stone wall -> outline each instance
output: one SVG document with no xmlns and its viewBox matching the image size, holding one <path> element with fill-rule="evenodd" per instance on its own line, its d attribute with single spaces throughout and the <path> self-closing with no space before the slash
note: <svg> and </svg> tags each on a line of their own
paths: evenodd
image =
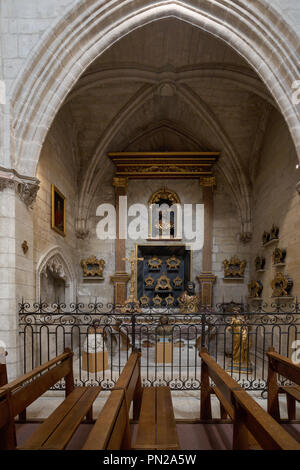
<svg viewBox="0 0 300 470">
<path fill-rule="evenodd" d="M 215 193 L 213 237 L 213 269 L 217 277 L 214 299 L 215 303 L 221 302 L 223 298 L 227 301 L 240 301 L 241 297 L 247 296 L 247 286 L 249 279 L 249 265 L 251 245 L 245 245 L 239 241 L 240 225 L 235 205 L 232 201 L 221 174 L 217 174 L 218 183 Z M 106 264 L 104 270 L 105 280 L 100 282 L 84 281 L 79 277 L 79 300 L 86 303 L 97 299 L 105 304 L 113 301 L 113 287 L 110 281 L 110 277 L 114 272 L 114 242 L 109 240 L 103 241 L 96 238 L 96 225 L 100 218 L 95 216 L 97 205 L 105 202 L 114 203 L 113 189 L 108 178 L 106 183 L 99 192 L 98 198 L 91 212 L 89 223 L 90 236 L 87 240 L 79 241 L 77 257 L 85 257 L 93 254 L 105 260 Z M 153 193 L 165 186 L 178 194 L 182 204 L 202 204 L 202 191 L 198 180 L 130 180 L 128 186 L 128 207 L 136 202 L 147 206 L 150 198 Z M 244 281 L 224 281 L 223 259 L 236 255 L 247 261 L 247 266 Z M 192 251 L 192 276 L 195 281 L 197 276 L 202 270 L 202 251 Z M 134 240 L 127 239 L 126 244 L 126 257 L 130 256 L 131 250 L 136 248 L 136 244 L 157 244 L 146 239 Z M 182 240 L 175 242 L 180 245 L 191 243 L 183 236 Z M 163 242 L 159 244 L 175 244 L 172 242 Z M 127 262 L 127 270 L 129 273 L 129 266 Z"/>
<path fill-rule="evenodd" d="M 229 188 L 220 174 L 217 174 L 217 188 L 215 189 L 214 204 L 213 239 L 213 273 L 218 277 L 214 289 L 214 303 L 217 304 L 224 301 L 227 302 L 231 301 L 240 302 L 242 298 L 245 301 L 248 294 L 248 286 L 250 269 L 251 247 L 250 243 L 245 244 L 241 242 L 239 238 L 240 232 L 240 224 L 236 208 L 230 196 Z M 236 254 L 241 261 L 245 259 L 247 263 L 245 271 L 245 276 L 244 280 L 224 280 L 223 260 L 229 259 Z"/>
<path fill-rule="evenodd" d="M 254 201 L 253 215 L 254 227 L 254 233 L 252 247 L 252 262 L 257 255 L 265 256 L 266 260 L 265 272 L 260 274 L 255 273 L 253 262 L 251 266 L 251 276 L 256 279 L 260 279 L 264 285 L 263 298 L 269 303 L 271 299 L 272 291 L 270 283 L 279 268 L 272 268 L 272 253 L 277 244 L 265 248 L 262 247 L 262 235 L 265 230 L 269 231 L 274 223 L 280 228 L 278 248 L 287 249 L 286 266 L 279 270 L 289 275 L 294 281 L 292 295 L 300 296 L 300 196 L 296 189 L 296 184 L 299 180 L 300 174 L 300 169 L 296 170 L 297 158 L 295 149 L 286 125 L 281 115 L 275 109 L 270 118 L 263 146 L 259 165 L 253 189 Z"/>
<path fill-rule="evenodd" d="M 63 254 L 65 260 L 71 271 L 79 271 L 79 261 L 76 249 L 77 247 L 77 240 L 75 232 L 76 199 L 77 191 L 77 172 L 76 161 L 74 157 L 72 142 L 70 136 L 70 131 L 65 114 L 63 112 L 59 114 L 48 135 L 42 150 L 37 172 L 37 177 L 40 181 L 40 187 L 34 209 L 34 269 L 36 273 L 39 264 L 48 253 L 51 250 L 55 247 Z M 51 229 L 51 185 L 54 184 L 66 198 L 66 236 L 64 237 Z"/>
</svg>

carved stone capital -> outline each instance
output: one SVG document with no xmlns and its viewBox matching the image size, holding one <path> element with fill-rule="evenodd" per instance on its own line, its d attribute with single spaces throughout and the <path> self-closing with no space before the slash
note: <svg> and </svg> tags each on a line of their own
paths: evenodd
<svg viewBox="0 0 300 470">
<path fill-rule="evenodd" d="M 241 232 L 239 236 L 240 241 L 245 244 L 250 242 L 252 238 L 252 232 Z"/>
<path fill-rule="evenodd" d="M 0 192 L 8 188 L 14 189 L 22 201 L 28 208 L 32 208 L 37 196 L 38 191 L 40 182 L 37 178 L 24 176 L 18 174 L 15 170 L 11 170 L 4 168 L 0 168 Z"/>
<path fill-rule="evenodd" d="M 16 190 L 16 191 L 20 198 L 25 204 L 27 207 L 32 208 L 33 205 L 36 200 L 37 194 L 39 189 L 39 185 L 38 183 L 34 184 L 30 183 L 20 182 L 21 183 L 17 183 Z"/>
<path fill-rule="evenodd" d="M 76 222 L 76 226 L 75 233 L 77 238 L 83 240 L 87 238 L 89 234 L 89 230 L 87 228 L 87 223 L 86 219 L 78 219 Z"/>
</svg>

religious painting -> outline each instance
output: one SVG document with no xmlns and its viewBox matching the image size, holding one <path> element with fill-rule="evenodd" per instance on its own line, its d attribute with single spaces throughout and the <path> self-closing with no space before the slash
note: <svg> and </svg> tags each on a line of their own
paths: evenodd
<svg viewBox="0 0 300 470">
<path fill-rule="evenodd" d="M 51 225 L 52 229 L 64 237 L 66 234 L 66 217 L 65 196 L 52 184 L 52 206 Z"/>
</svg>

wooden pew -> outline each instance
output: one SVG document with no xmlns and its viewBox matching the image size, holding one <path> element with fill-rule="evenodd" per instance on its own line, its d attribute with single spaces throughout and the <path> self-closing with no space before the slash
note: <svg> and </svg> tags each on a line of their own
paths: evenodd
<svg viewBox="0 0 300 470">
<path fill-rule="evenodd" d="M 178 439 L 171 397 L 171 393 L 169 387 L 156 387 L 142 388 L 141 382 L 140 365 L 140 352 L 134 351 L 130 356 L 120 376 L 94 426 L 83 449 L 85 450 L 108 449 L 112 450 L 127 449 L 131 449 L 131 442 L 129 424 L 129 413 L 132 401 L 133 403 L 133 416 L 134 420 L 138 420 L 138 430 L 136 443 L 132 448 L 137 449 L 179 449 Z M 124 418 L 124 403 L 125 405 L 127 419 Z M 121 421 L 121 425 L 117 424 Z"/>
<path fill-rule="evenodd" d="M 180 449 L 173 408 L 170 387 L 146 387 L 143 391 L 140 416 L 139 420 L 137 438 L 133 449 L 142 450 L 176 450 Z"/>
<path fill-rule="evenodd" d="M 28 450 L 47 449 L 60 450 L 65 448 L 71 439 L 76 430 L 85 417 L 90 420 L 92 416 L 92 406 L 101 389 L 100 387 L 74 387 L 73 370 L 73 354 L 67 349 L 64 353 L 42 365 L 12 382 L 2 387 L 2 390 L 9 393 L 9 398 L 12 418 L 23 413 L 26 408 L 58 382 L 60 380 L 64 378 L 66 387 L 66 398 L 61 404 L 39 427 L 29 438 L 21 448 Z"/>
<path fill-rule="evenodd" d="M 129 419 L 125 390 L 120 389 L 118 390 L 113 390 L 105 404 L 92 430 L 89 435 L 87 440 L 82 450 L 131 450 L 131 443 Z"/>
<path fill-rule="evenodd" d="M 249 433 L 254 436 L 256 441 L 263 450 L 300 450 L 300 444 L 279 424 L 264 410 L 255 401 L 231 376 L 224 371 L 208 353 L 207 349 L 202 349 L 200 356 L 202 360 L 201 365 L 201 406 L 200 419 L 208 421 L 212 419 L 211 406 L 211 396 L 214 391 L 222 406 L 223 412 L 223 418 L 228 414 L 233 422 L 233 450 L 249 450 Z M 214 386 L 210 387 L 210 378 L 214 382 Z"/>
<path fill-rule="evenodd" d="M 9 399 L 9 392 L 4 390 L 0 390 L 0 450 L 14 450 L 16 446 L 16 437 L 15 426 L 12 414 L 11 406 L 11 402 Z"/>
<path fill-rule="evenodd" d="M 291 421 L 296 419 L 296 401 L 300 403 L 300 365 L 296 364 L 289 359 L 277 353 L 273 347 L 270 347 L 267 353 L 268 359 L 268 412 L 278 421 L 280 421 L 279 394 L 285 392 L 287 400 L 288 419 Z M 278 381 L 278 374 L 296 384 L 293 386 L 279 386 Z"/>
<path fill-rule="evenodd" d="M 140 353 L 136 351 L 132 353 L 113 390 L 123 389 L 125 393 L 128 411 L 133 400 L 133 416 L 134 420 L 138 420 L 138 429 L 136 441 L 134 445 L 134 449 L 159 449 L 163 450 L 174 449 L 179 449 L 179 444 L 173 408 L 170 387 L 150 387 L 142 388 L 140 370 Z"/>
<path fill-rule="evenodd" d="M 125 397 L 127 405 L 128 413 L 129 413 L 131 404 L 133 401 L 133 419 L 136 420 L 139 418 L 141 405 L 142 395 L 142 389 L 140 369 L 140 360 L 141 354 L 138 350 L 134 352 L 132 352 L 117 381 L 113 389 L 114 390 L 125 390 Z"/>
<path fill-rule="evenodd" d="M 1 387 L 6 384 L 7 384 L 8 380 L 7 373 L 7 367 L 5 363 L 0 363 L 0 387 Z M 5 354 L 7 357 L 7 352 Z"/>
<path fill-rule="evenodd" d="M 109 450 L 131 449 L 131 442 L 129 422 L 129 414 L 132 401 L 133 403 L 133 415 L 134 419 L 138 419 L 140 412 L 142 393 L 140 370 L 140 352 L 136 351 L 131 354 L 121 373 L 119 378 L 111 393 L 90 434 L 82 450 L 96 450 L 111 449 Z M 126 420 L 124 416 L 124 409 L 126 412 Z"/>
</svg>

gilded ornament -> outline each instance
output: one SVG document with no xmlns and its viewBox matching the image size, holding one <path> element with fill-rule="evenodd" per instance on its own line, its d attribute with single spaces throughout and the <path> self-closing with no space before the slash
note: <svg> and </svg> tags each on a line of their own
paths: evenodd
<svg viewBox="0 0 300 470">
<path fill-rule="evenodd" d="M 166 263 L 168 270 L 178 270 L 180 266 L 181 262 L 181 260 L 174 255 L 173 255 L 168 259 L 167 259 Z"/>
<path fill-rule="evenodd" d="M 103 271 L 105 263 L 106 262 L 102 259 L 98 259 L 93 255 L 86 259 L 87 260 L 83 259 L 81 261 L 81 265 L 83 269 L 83 276 L 86 277 L 90 277 L 90 276 L 94 277 L 103 278 Z"/>
<path fill-rule="evenodd" d="M 260 298 L 263 290 L 263 285 L 261 281 L 252 280 L 248 285 L 249 295 L 250 298 Z"/>
<path fill-rule="evenodd" d="M 245 269 L 246 265 L 247 264 L 245 260 L 240 260 L 237 256 L 233 256 L 230 260 L 225 260 L 223 261 L 224 271 L 224 277 L 227 278 L 243 278 L 244 276 Z"/>
<path fill-rule="evenodd" d="M 167 274 L 163 274 L 158 278 L 157 283 L 155 289 L 155 291 L 172 291 L 172 288 L 170 280 L 166 275 Z"/>
<path fill-rule="evenodd" d="M 150 259 L 148 261 L 148 265 L 149 269 L 154 270 L 160 270 L 162 265 L 162 260 L 155 255 Z"/>
<path fill-rule="evenodd" d="M 271 286 L 273 290 L 272 297 L 285 297 L 289 295 L 291 290 L 293 286 L 293 280 L 286 275 L 285 275 L 281 272 L 277 272 L 274 278 L 271 282 Z"/>
</svg>

